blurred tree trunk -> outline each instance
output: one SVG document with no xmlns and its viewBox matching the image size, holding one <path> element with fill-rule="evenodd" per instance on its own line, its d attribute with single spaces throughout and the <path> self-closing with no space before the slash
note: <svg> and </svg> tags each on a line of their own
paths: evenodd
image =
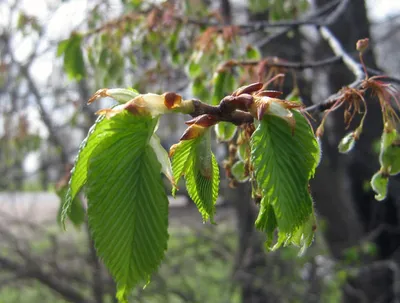
<svg viewBox="0 0 400 303">
<path fill-rule="evenodd" d="M 325 135 L 322 141 L 323 157 L 312 186 L 317 208 L 320 218 L 325 220 L 327 224 L 325 234 L 328 244 L 334 257 L 340 260 L 344 258 L 345 249 L 360 244 L 361 240 L 374 230 L 385 225 L 398 226 L 396 207 L 391 197 L 381 204 L 374 200 L 374 195 L 370 189 L 365 189 L 365 185 L 379 168 L 378 158 L 372 147 L 374 141 L 379 139 L 382 129 L 382 122 L 380 110 L 377 100 L 371 99 L 368 105 L 368 113 L 362 136 L 351 153 L 344 155 L 338 153 L 337 145 L 345 133 L 343 118 L 343 111 L 335 113 L 334 118 L 329 120 L 325 128 Z M 376 270 L 367 270 L 355 278 L 350 279 L 344 288 L 344 302 L 361 302 L 367 298 L 367 302 L 393 302 L 391 271 L 386 268 L 376 268 Z M 363 0 L 349 1 L 348 6 L 338 20 L 330 28 L 347 52 L 354 53 L 357 40 L 370 36 L 365 4 Z M 314 72 L 313 86 L 313 96 L 314 102 L 320 102 L 326 98 L 326 90 L 332 94 L 342 87 L 354 81 L 355 77 L 344 65 L 335 65 L 328 69 L 323 69 Z M 371 240 L 377 245 L 378 251 L 377 259 L 382 259 L 391 255 L 396 247 L 400 244 L 399 237 L 386 233 L 381 233 Z M 330 53 L 329 46 L 322 39 L 315 49 L 314 60 L 318 60 Z M 364 57 L 367 66 L 375 68 L 376 64 L 372 51 L 368 51 Z M 360 261 L 367 265 L 371 260 L 371 256 L 360 256 Z M 315 0 L 314 3 L 317 8 L 329 2 L 328 0 Z M 354 129 L 358 125 L 354 124 L 349 129 Z"/>
</svg>

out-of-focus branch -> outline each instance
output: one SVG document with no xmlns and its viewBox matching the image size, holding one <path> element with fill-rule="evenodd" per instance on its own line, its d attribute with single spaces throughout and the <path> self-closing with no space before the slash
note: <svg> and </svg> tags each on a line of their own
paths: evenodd
<svg viewBox="0 0 400 303">
<path fill-rule="evenodd" d="M 53 124 L 50 117 L 45 108 L 42 102 L 42 97 L 29 71 L 29 65 L 22 64 L 15 59 L 10 43 L 10 37 L 4 33 L 1 38 L 4 44 L 8 54 L 10 56 L 12 63 L 16 65 L 19 69 L 21 73 L 26 80 L 30 91 L 31 92 L 38 107 L 40 115 L 43 121 L 46 126 L 49 133 L 50 141 L 58 148 L 60 152 L 61 161 L 64 165 L 68 163 L 68 156 L 64 147 L 60 139 L 56 133 L 54 129 Z M 35 58 L 29 58 L 32 60 Z"/>
<path fill-rule="evenodd" d="M 340 3 L 343 1 L 339 0 L 335 0 L 337 1 L 332 1 L 326 4 L 320 8 L 302 17 L 300 17 L 300 20 L 304 20 L 306 19 L 311 20 L 315 20 L 316 18 L 320 18 L 324 17 L 328 13 L 335 7 Z M 266 45 L 272 42 L 282 36 L 286 34 L 291 30 L 292 30 L 292 27 L 288 27 L 286 28 L 281 30 L 276 33 L 270 35 L 255 42 L 256 46 L 261 47 Z"/>
<path fill-rule="evenodd" d="M 42 271 L 39 267 L 34 264 L 25 263 L 23 264 L 18 263 L 2 256 L 0 256 L 0 267 L 6 270 L 14 272 L 23 273 L 25 278 L 34 278 L 50 288 L 61 295 L 66 299 L 71 302 L 81 303 L 84 302 L 89 302 L 89 300 L 79 293 L 74 289 L 66 285 L 61 283 L 53 276 L 49 276 Z"/>
<path fill-rule="evenodd" d="M 365 76 L 361 65 L 354 60 L 346 51 L 343 47 L 340 42 L 335 36 L 327 27 L 323 26 L 320 29 L 321 36 L 327 41 L 335 55 L 341 57 L 342 61 L 354 75 L 356 79 L 347 87 L 351 88 L 356 88 L 360 86 Z M 311 106 L 304 109 L 304 111 L 310 112 L 317 111 L 321 112 L 326 110 L 330 108 L 336 101 L 336 100 L 342 96 L 341 91 L 332 95 L 322 102 Z"/>
<path fill-rule="evenodd" d="M 267 58 L 260 60 L 233 60 L 229 61 L 224 64 L 226 66 L 254 66 L 258 65 L 262 61 L 267 61 L 266 67 L 273 67 L 293 69 L 298 70 L 302 70 L 312 68 L 317 68 L 339 63 L 343 61 L 341 56 L 334 56 L 319 61 L 307 62 L 291 62 L 279 59 L 280 58 L 270 58 L 272 59 Z"/>
</svg>

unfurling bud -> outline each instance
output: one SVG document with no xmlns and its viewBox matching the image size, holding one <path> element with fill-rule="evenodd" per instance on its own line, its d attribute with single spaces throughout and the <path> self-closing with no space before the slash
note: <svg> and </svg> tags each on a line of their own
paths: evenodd
<svg viewBox="0 0 400 303">
<path fill-rule="evenodd" d="M 173 93 L 166 93 L 162 95 L 147 93 L 149 94 L 138 94 L 138 93 L 128 89 L 116 88 L 118 89 L 103 89 L 99 90 L 89 99 L 88 104 L 100 98 L 106 97 L 110 97 L 122 104 L 111 109 L 104 109 L 97 112 L 97 114 L 105 115 L 109 118 L 122 111 L 127 110 L 135 115 L 152 114 L 150 115 L 155 116 L 166 113 L 173 109 L 181 107 L 183 103 L 180 95 Z"/>
<path fill-rule="evenodd" d="M 200 126 L 196 124 L 192 124 L 194 125 L 191 125 L 186 129 L 184 133 L 180 139 L 181 141 L 186 140 L 194 139 L 200 136 L 205 132 L 207 128 L 205 127 Z"/>
<path fill-rule="evenodd" d="M 239 88 L 232 93 L 232 96 L 238 96 L 242 94 L 251 94 L 258 91 L 263 87 L 263 83 L 259 82 L 258 82 L 245 86 L 243 86 Z"/>
<path fill-rule="evenodd" d="M 167 108 L 170 109 L 176 108 L 180 106 L 182 102 L 182 97 L 179 95 L 175 93 L 171 92 L 168 92 L 162 95 L 164 98 L 164 103 Z"/>
<path fill-rule="evenodd" d="M 258 120 L 262 120 L 265 115 L 271 115 L 279 117 L 285 120 L 294 131 L 295 124 L 295 120 L 291 109 L 298 108 L 302 107 L 297 103 L 291 102 L 274 98 L 263 96 L 265 97 L 255 97 L 255 102 L 250 110 L 253 116 L 257 118 Z"/>
<path fill-rule="evenodd" d="M 185 124 L 190 125 L 196 125 L 204 127 L 209 127 L 214 125 L 219 122 L 216 116 L 207 114 L 204 114 L 185 122 Z"/>
<path fill-rule="evenodd" d="M 112 98 L 117 101 L 117 102 L 122 104 L 126 103 L 139 95 L 139 93 L 138 93 L 133 90 L 120 88 L 112 89 L 108 89 L 104 88 L 106 89 L 102 89 L 98 90 L 88 101 L 87 104 L 90 104 L 100 98 L 108 97 Z"/>
<path fill-rule="evenodd" d="M 357 41 L 356 46 L 357 51 L 361 52 L 362 53 L 368 48 L 369 44 L 369 39 L 367 38 L 363 39 L 361 39 Z"/>
</svg>

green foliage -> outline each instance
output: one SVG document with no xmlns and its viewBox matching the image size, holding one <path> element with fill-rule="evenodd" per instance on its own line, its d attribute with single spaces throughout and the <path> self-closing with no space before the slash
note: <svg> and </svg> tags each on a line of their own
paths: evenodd
<svg viewBox="0 0 400 303">
<path fill-rule="evenodd" d="M 388 189 L 389 177 L 400 173 L 400 137 L 396 129 L 392 128 L 384 129 L 381 140 L 379 160 L 381 167 L 379 171 L 375 173 L 371 180 L 371 185 L 373 190 L 377 193 L 375 197 L 378 201 L 382 201 L 386 198 Z"/>
<path fill-rule="evenodd" d="M 219 183 L 219 171 L 218 164 L 211 150 L 210 143 L 210 134 L 209 131 L 202 136 L 195 139 L 182 141 L 176 145 L 172 159 L 172 167 L 175 181 L 177 184 L 181 176 L 185 176 L 186 182 L 186 187 L 191 198 L 195 203 L 202 215 L 204 221 L 211 220 L 209 221 L 214 222 L 213 218 L 215 214 L 215 206 L 218 195 Z M 173 195 L 176 189 L 174 187 Z"/>
<path fill-rule="evenodd" d="M 381 148 L 379 160 L 383 171 L 387 172 L 391 175 L 395 175 L 400 173 L 400 136 L 396 130 L 397 129 L 391 129 L 383 132 L 381 142 Z"/>
<path fill-rule="evenodd" d="M 77 157 L 76 156 L 74 167 L 71 172 L 71 177 L 66 197 L 62 204 L 61 222 L 63 223 L 71 210 L 71 206 L 76 196 L 82 188 L 87 183 L 88 161 L 95 147 L 101 142 L 104 137 L 111 136 L 114 134 L 112 127 L 111 121 L 106 119 L 101 115 L 89 131 L 87 136 L 81 143 Z"/>
<path fill-rule="evenodd" d="M 238 182 L 244 182 L 248 181 L 249 177 L 249 175 L 247 171 L 246 173 L 245 163 L 241 161 L 237 161 L 232 167 L 231 170 L 232 174 Z"/>
<path fill-rule="evenodd" d="M 237 126 L 231 123 L 225 122 L 219 122 L 215 127 L 215 132 L 218 140 L 224 142 L 228 142 L 233 139 L 235 135 L 237 130 Z"/>
<path fill-rule="evenodd" d="M 354 148 L 355 142 L 354 132 L 351 132 L 349 133 L 341 139 L 341 140 L 338 147 L 340 153 L 347 153 L 351 151 Z"/>
<path fill-rule="evenodd" d="M 307 0 L 250 0 L 249 5 L 250 11 L 255 12 L 253 13 L 269 11 L 270 19 L 276 21 L 276 20 L 297 18 L 298 14 L 306 10 L 309 4 Z"/>
<path fill-rule="evenodd" d="M 83 37 L 79 34 L 73 34 L 69 39 L 61 41 L 58 46 L 57 52 L 57 56 L 64 56 L 64 69 L 70 79 L 74 79 L 79 81 L 81 79 L 85 76 L 86 72 L 81 45 Z"/>
<path fill-rule="evenodd" d="M 212 97 L 211 104 L 215 105 L 219 104 L 219 103 L 222 99 L 224 97 L 230 93 L 235 90 L 236 81 L 234 75 L 233 75 L 231 70 L 223 70 L 216 72 L 214 75 L 213 81 L 214 85 L 213 95 Z"/>
<path fill-rule="evenodd" d="M 288 244 L 292 242 L 299 244 L 299 239 L 303 238 L 305 244 L 310 242 L 310 236 L 313 232 L 312 223 L 314 219 L 312 201 L 308 187 L 309 180 L 313 175 L 319 159 L 319 147 L 307 119 L 298 112 L 292 111 L 296 121 L 295 129 L 291 129 L 286 121 L 278 117 L 265 115 L 253 135 L 251 141 L 251 160 L 254 167 L 258 185 L 262 190 L 261 210 L 255 226 L 267 233 L 268 237 L 267 247 L 270 247 L 272 232 L 277 226 L 279 230 L 279 239 L 276 248 L 283 244 Z"/>
<path fill-rule="evenodd" d="M 387 195 L 389 176 L 385 174 L 380 171 L 378 171 L 378 172 L 374 174 L 371 180 L 371 184 L 372 188 L 376 193 L 375 198 L 379 201 L 381 201 L 385 199 Z"/>
<path fill-rule="evenodd" d="M 64 204 L 63 221 L 66 214 L 70 214 L 75 196 L 82 186 L 86 184 L 86 192 L 88 199 L 88 212 L 89 224 L 98 254 L 104 261 L 117 283 L 119 300 L 123 302 L 135 284 L 141 281 L 148 282 L 151 274 L 160 264 L 167 246 L 168 208 L 168 201 L 160 174 L 162 168 L 150 142 L 158 120 L 148 115 L 142 116 L 134 115 L 124 111 L 112 117 L 101 119 L 97 122 L 83 145 L 77 158 L 73 172 L 67 197 L 68 203 Z"/>
<path fill-rule="evenodd" d="M 67 213 L 67 217 L 76 228 L 78 228 L 84 223 L 85 217 L 85 210 L 83 206 L 82 202 L 79 196 L 75 196 L 71 201 L 70 209 Z M 56 192 L 59 197 L 61 202 L 60 205 L 57 215 L 57 221 L 61 226 L 62 224 L 62 211 L 63 207 L 66 203 L 68 189 L 65 185 L 63 187 L 57 190 Z"/>
</svg>

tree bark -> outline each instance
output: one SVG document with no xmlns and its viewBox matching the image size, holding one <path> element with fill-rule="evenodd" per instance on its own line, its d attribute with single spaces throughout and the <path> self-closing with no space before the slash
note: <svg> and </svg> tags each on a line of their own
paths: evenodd
<svg viewBox="0 0 400 303">
<path fill-rule="evenodd" d="M 364 126 L 363 132 L 353 151 L 345 155 L 338 154 L 337 146 L 340 140 L 346 132 L 343 120 L 343 111 L 338 111 L 328 122 L 325 128 L 325 135 L 322 141 L 323 157 L 312 185 L 317 210 L 321 219 L 325 220 L 327 224 L 325 235 L 333 256 L 339 260 L 343 260 L 343 253 L 347 248 L 361 244 L 361 240 L 371 232 L 383 225 L 394 227 L 398 227 L 397 208 L 392 195 L 383 204 L 376 201 L 371 190 L 366 190 L 365 185 L 379 168 L 378 156 L 373 150 L 373 142 L 379 139 L 383 128 L 379 103 L 375 99 L 368 97 L 368 114 Z M 354 278 L 349 279 L 344 288 L 343 302 L 393 302 L 392 284 L 393 278 L 390 270 L 379 268 L 373 268 Z M 365 4 L 364 0 L 351 0 L 341 17 L 330 28 L 348 53 L 354 53 L 357 40 L 370 36 Z M 313 85 L 313 99 L 316 104 L 326 98 L 326 90 L 332 94 L 342 87 L 354 81 L 354 75 L 344 66 L 333 66 L 329 69 L 314 72 Z M 371 239 L 377 246 L 379 252 L 373 261 L 386 258 L 391 255 L 400 244 L 398 235 L 383 232 Z M 317 60 L 329 53 L 329 48 L 323 40 L 315 47 L 314 59 Z M 363 56 L 368 67 L 376 68 L 376 63 L 371 49 Z M 371 264 L 371 256 L 360 256 L 361 262 L 366 266 Z M 330 1 L 324 0 L 314 0 L 315 7 L 319 7 Z M 354 122 L 349 129 L 353 129 L 358 126 Z M 320 88 L 326 88 L 324 93 Z"/>
</svg>

